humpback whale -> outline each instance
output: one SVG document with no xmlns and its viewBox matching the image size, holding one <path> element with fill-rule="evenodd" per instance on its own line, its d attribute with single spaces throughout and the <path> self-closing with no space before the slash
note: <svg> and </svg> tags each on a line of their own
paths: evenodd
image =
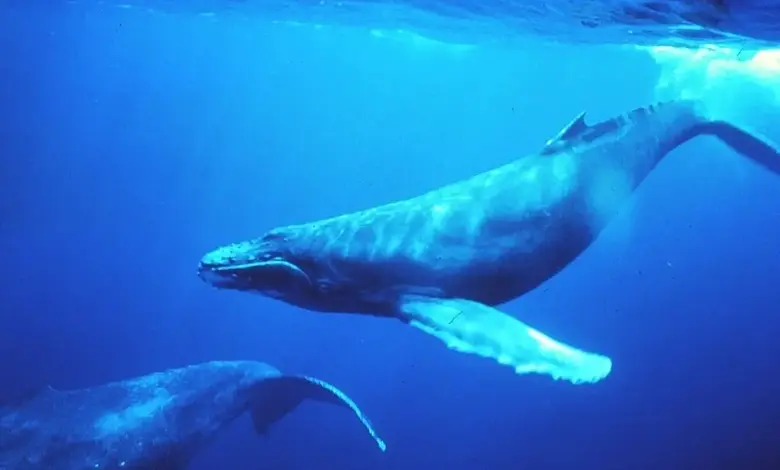
<svg viewBox="0 0 780 470">
<path fill-rule="evenodd" d="M 538 373 L 576 383 L 594 383 L 608 376 L 613 362 L 607 356 L 578 349 L 548 336 L 495 308 L 532 290 L 561 271 L 590 246 L 639 185 L 669 152 L 696 136 L 713 135 L 741 155 L 776 174 L 780 172 L 780 154 L 777 147 L 757 135 L 728 122 L 709 118 L 702 103 L 690 99 L 657 103 L 593 124 L 587 124 L 583 112 L 537 152 L 486 172 L 415 197 L 319 221 L 275 228 L 256 238 L 219 247 L 203 256 L 198 267 L 199 277 L 218 288 L 259 293 L 313 311 L 364 314 L 396 318 L 445 342 L 448 348 L 492 359 L 513 368 L 517 374 Z"/>
<path fill-rule="evenodd" d="M 385 444 L 356 404 L 336 387 L 313 377 L 283 374 L 273 366 L 255 361 L 218 361 L 199 364 L 79 390 L 61 391 L 47 387 L 14 402 L 0 406 L 0 469 L 19 470 L 120 470 L 184 470 L 196 452 L 230 422 L 245 412 L 250 412 L 255 430 L 261 434 L 307 398 L 346 407 L 356 415 L 384 452 Z"/>
</svg>

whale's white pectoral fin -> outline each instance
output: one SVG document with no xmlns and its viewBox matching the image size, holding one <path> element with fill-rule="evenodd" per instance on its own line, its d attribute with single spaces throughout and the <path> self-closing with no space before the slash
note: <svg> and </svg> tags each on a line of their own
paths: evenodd
<svg viewBox="0 0 780 470">
<path fill-rule="evenodd" d="M 502 364 L 512 367 L 517 374 L 536 373 L 545 374 L 574 383 L 594 383 L 606 377 L 611 372 L 611 361 L 608 357 L 580 350 L 557 341 L 530 327 L 518 320 L 498 310 L 480 303 L 462 299 L 444 299 L 410 295 L 403 298 L 398 307 L 398 315 L 415 327 L 442 340 L 451 349 L 493 359 Z"/>
</svg>

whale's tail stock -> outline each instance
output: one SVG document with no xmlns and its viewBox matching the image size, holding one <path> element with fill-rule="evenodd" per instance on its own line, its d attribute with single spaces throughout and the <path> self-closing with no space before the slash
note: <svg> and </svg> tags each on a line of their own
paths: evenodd
<svg viewBox="0 0 780 470">
<path fill-rule="evenodd" d="M 291 412 L 306 399 L 337 405 L 350 409 L 360 421 L 382 451 L 386 451 L 386 444 L 378 435 L 367 417 L 352 399 L 336 387 L 324 381 L 309 376 L 287 375 L 282 375 L 277 377 L 269 378 L 263 381 L 257 394 L 252 401 L 251 416 L 254 428 L 258 434 L 264 435 L 271 425 Z"/>
<path fill-rule="evenodd" d="M 780 144 L 779 144 L 749 128 L 736 123 L 733 116 L 722 116 L 723 112 L 713 113 L 703 100 L 687 100 L 693 106 L 700 121 L 695 125 L 689 139 L 701 135 L 708 135 L 716 138 L 742 156 L 775 174 L 780 174 Z"/>
<path fill-rule="evenodd" d="M 706 120 L 697 126 L 696 133 L 702 135 L 710 135 L 717 138 L 736 152 L 773 173 L 780 174 L 780 147 L 766 138 L 756 133 L 724 120 Z"/>
</svg>

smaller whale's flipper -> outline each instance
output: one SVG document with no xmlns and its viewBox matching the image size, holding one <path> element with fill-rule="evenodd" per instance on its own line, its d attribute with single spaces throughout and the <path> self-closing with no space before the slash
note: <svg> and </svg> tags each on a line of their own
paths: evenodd
<svg viewBox="0 0 780 470">
<path fill-rule="evenodd" d="M 349 408 L 358 418 L 382 451 L 386 451 L 386 444 L 378 435 L 369 420 L 353 400 L 336 387 L 324 381 L 312 377 L 302 376 L 283 375 L 264 379 L 258 396 L 254 397 L 251 410 L 251 415 L 254 427 L 258 434 L 265 434 L 270 426 L 293 410 L 306 399 L 312 399 L 318 401 L 337 405 Z"/>
<path fill-rule="evenodd" d="M 611 372 L 611 360 L 604 356 L 580 350 L 559 342 L 526 325 L 522 322 L 498 310 L 483 304 L 463 299 L 442 299 L 412 295 L 404 297 L 399 306 L 399 316 L 413 326 L 444 341 L 450 349 L 493 359 L 502 364 L 512 367 L 517 374 L 536 373 L 547 374 L 556 379 L 563 379 L 575 383 L 594 383 L 606 377 Z"/>
<path fill-rule="evenodd" d="M 741 128 L 733 124 L 723 121 L 715 120 L 717 121 L 710 121 L 699 124 L 696 128 L 696 133 L 710 135 L 716 137 L 735 151 L 773 173 L 780 174 L 780 148 L 766 139 L 750 131 Z"/>
</svg>

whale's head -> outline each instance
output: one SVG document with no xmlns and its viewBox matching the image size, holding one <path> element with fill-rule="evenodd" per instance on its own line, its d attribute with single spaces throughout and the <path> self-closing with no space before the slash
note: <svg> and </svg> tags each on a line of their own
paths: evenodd
<svg viewBox="0 0 780 470">
<path fill-rule="evenodd" d="M 198 275 L 206 282 L 218 288 L 252 292 L 295 303 L 314 294 L 314 286 L 310 275 L 300 261 L 296 260 L 289 248 L 290 235 L 282 230 L 272 230 L 260 238 L 235 243 L 218 248 L 208 253 L 201 259 L 198 269 Z"/>
</svg>

